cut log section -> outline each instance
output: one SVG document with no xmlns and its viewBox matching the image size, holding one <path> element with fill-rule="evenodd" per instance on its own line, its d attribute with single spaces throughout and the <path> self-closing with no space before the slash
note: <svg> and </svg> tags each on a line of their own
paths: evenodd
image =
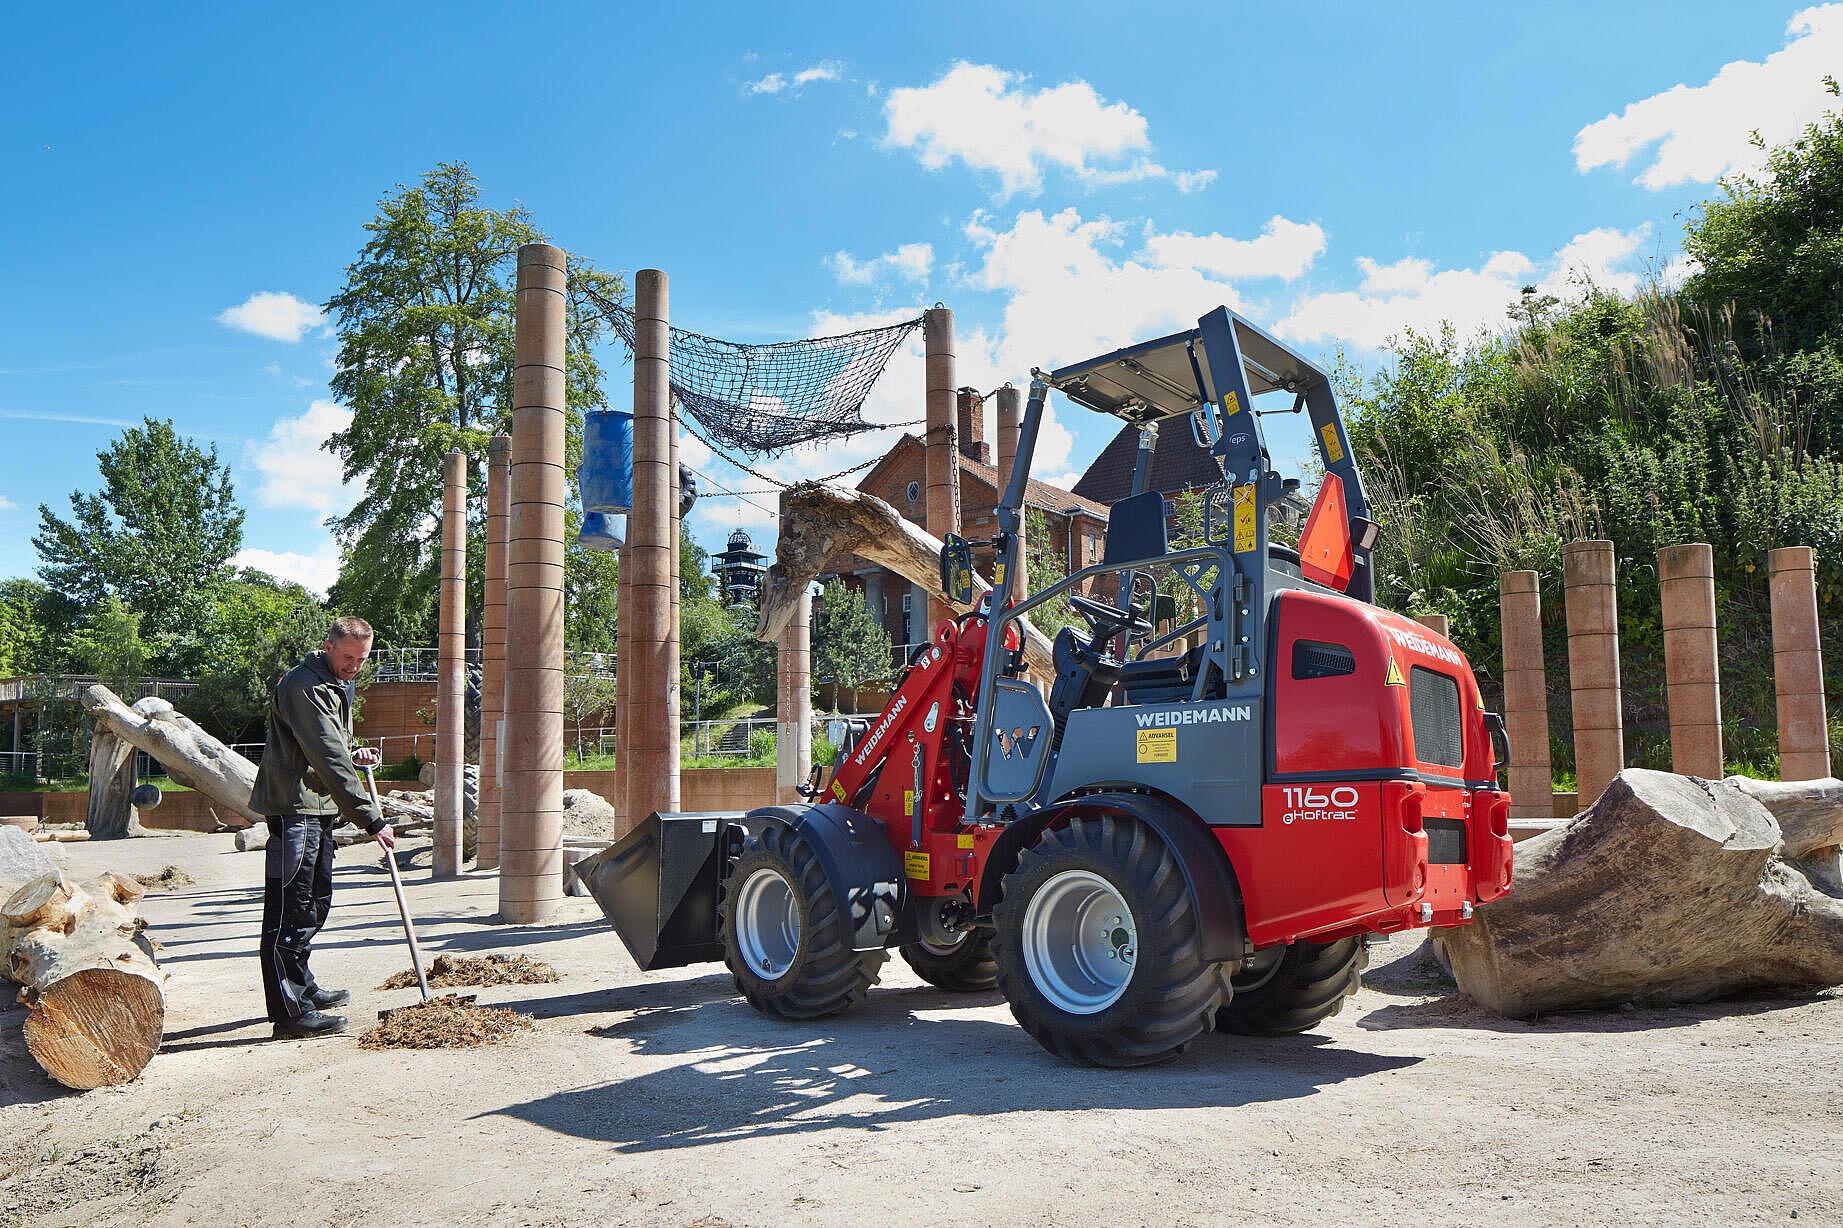
<svg viewBox="0 0 1843 1228">
<path fill-rule="evenodd" d="M 816 577 L 853 553 L 915 582 L 941 601 L 951 604 L 940 580 L 939 557 L 942 542 L 900 515 L 889 504 L 868 493 L 807 481 L 785 489 L 780 495 L 780 529 L 775 562 L 767 571 L 756 636 L 767 643 L 777 639 L 791 616 L 798 596 Z M 1055 677 L 1050 641 L 1025 618 L 1025 662 L 1043 677 Z M 992 586 L 974 573 L 975 604 Z M 966 612 L 975 606 L 952 605 L 956 612 Z"/>
<path fill-rule="evenodd" d="M 123 1083 L 137 1077 L 160 1046 L 164 1022 L 163 976 L 141 934 L 145 924 L 136 913 L 145 888 L 125 875 L 107 873 L 81 887 L 55 870 L 18 887 L 0 907 L 0 965 L 19 986 L 19 1002 L 31 1009 L 22 1027 L 27 1049 L 49 1076 L 68 1087 L 81 1090 Z"/>
<path fill-rule="evenodd" d="M 1799 992 L 1843 984 L 1843 903 L 1792 860 L 1835 840 L 1843 820 L 1843 784 L 1834 779 L 1780 784 L 1740 778 L 1712 781 L 1649 770 L 1622 770 L 1598 801 L 1567 824 L 1516 844 L 1513 890 L 1500 900 L 1480 906 L 1472 926 L 1435 931 L 1460 988 L 1485 1008 L 1513 1018 L 1546 1011 L 1614 1007 L 1628 1002 L 1687 1003 L 1752 991 Z"/>
</svg>

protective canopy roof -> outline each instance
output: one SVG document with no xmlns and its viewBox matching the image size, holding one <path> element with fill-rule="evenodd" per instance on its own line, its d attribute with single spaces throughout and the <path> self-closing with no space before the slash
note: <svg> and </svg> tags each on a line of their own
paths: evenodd
<svg viewBox="0 0 1843 1228">
<path fill-rule="evenodd" d="M 1195 328 L 1056 369 L 1047 376 L 1050 384 L 1079 404 L 1139 425 L 1193 413 L 1202 403 L 1191 356 L 1208 379 L 1211 367 Z M 1278 389 L 1299 393 L 1327 378 L 1322 370 L 1268 334 L 1231 312 L 1230 317 L 1243 357 L 1249 392 L 1256 396 Z"/>
</svg>

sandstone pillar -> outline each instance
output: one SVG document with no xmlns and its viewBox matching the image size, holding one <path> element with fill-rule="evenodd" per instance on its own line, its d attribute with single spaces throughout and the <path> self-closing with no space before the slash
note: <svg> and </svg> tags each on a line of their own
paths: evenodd
<svg viewBox="0 0 1843 1228">
<path fill-rule="evenodd" d="M 1821 651 L 1817 619 L 1814 549 L 1800 546 L 1770 550 L 1769 567 L 1773 647 L 1780 749 L 1780 779 L 1785 780 L 1819 779 L 1831 775 Z"/>
<path fill-rule="evenodd" d="M 672 811 L 677 794 L 678 736 L 672 693 L 675 683 L 677 628 L 673 618 L 674 554 L 677 482 L 671 463 L 673 425 L 669 383 L 668 280 L 660 270 L 642 269 L 635 274 L 634 438 L 633 467 L 634 506 L 629 519 L 627 596 L 631 609 L 621 611 L 628 657 L 621 662 L 624 702 L 633 705 L 625 730 L 629 743 L 624 755 L 628 824 L 636 824 L 655 811 Z"/>
<path fill-rule="evenodd" d="M 1015 465 L 1021 427 L 1021 392 L 1008 382 L 996 393 L 996 464 L 1000 500 L 1009 486 Z M 1004 594 L 1014 600 L 1022 600 L 1028 593 L 1027 559 L 1027 509 L 1019 508 L 1020 526 L 1018 534 L 1018 566 L 1016 574 L 1007 577 Z"/>
<path fill-rule="evenodd" d="M 801 800 L 796 790 L 811 771 L 811 724 L 810 629 L 812 609 L 811 593 L 803 590 L 777 644 L 777 731 L 776 804 L 791 804 Z"/>
<path fill-rule="evenodd" d="M 1614 545 L 1609 540 L 1577 541 L 1563 547 L 1564 586 L 1569 646 L 1570 679 L 1579 806 L 1590 807 L 1624 764 Z"/>
<path fill-rule="evenodd" d="M 527 244 L 518 251 L 513 429 L 510 471 L 506 582 L 507 622 L 501 823 L 500 914 L 510 923 L 546 922 L 562 897 L 563 626 L 564 478 L 566 423 L 566 254 L 549 244 Z"/>
<path fill-rule="evenodd" d="M 1507 571 L 1500 573 L 1500 609 L 1504 688 L 1504 721 L 1512 752 L 1506 782 L 1511 795 L 1510 818 L 1546 820 L 1552 817 L 1553 791 L 1539 578 L 1536 571 Z"/>
<path fill-rule="evenodd" d="M 467 457 L 458 447 L 448 454 L 445 461 L 438 622 L 437 736 L 432 859 L 432 874 L 439 879 L 459 875 L 462 864 L 463 769 L 465 757 L 465 611 L 467 523 Z"/>
<path fill-rule="evenodd" d="M 681 811 L 680 736 L 682 717 L 681 618 L 681 585 L 682 497 L 679 463 L 679 428 L 675 417 L 668 417 L 668 434 L 670 445 L 668 469 L 670 477 L 669 503 L 670 511 L 669 595 L 670 603 L 665 671 L 666 713 L 664 724 L 669 735 L 667 754 L 670 768 L 667 774 L 664 808 L 672 812 Z"/>
<path fill-rule="evenodd" d="M 1449 617 L 1438 613 L 1416 616 L 1413 620 L 1444 638 L 1449 637 Z"/>
<path fill-rule="evenodd" d="M 957 401 L 954 320 L 952 310 L 939 305 L 924 312 L 925 426 L 924 436 L 925 528 L 932 535 L 943 540 L 948 533 L 960 533 L 959 470 L 955 422 Z M 930 596 L 926 608 L 926 625 L 915 640 L 930 639 L 935 624 L 954 615 L 950 606 Z"/>
<path fill-rule="evenodd" d="M 627 667 L 631 660 L 629 631 L 633 606 L 631 595 L 632 564 L 627 534 L 618 550 L 615 704 L 616 755 L 617 773 L 615 780 L 616 795 L 608 800 L 618 812 L 616 838 L 630 830 L 639 820 L 629 812 L 627 782 L 629 778 L 631 716 L 637 709 L 629 700 L 633 676 Z"/>
<path fill-rule="evenodd" d="M 482 624 L 481 721 L 479 795 L 476 844 L 476 869 L 492 869 L 500 864 L 501 832 L 501 742 L 504 719 L 506 628 L 505 590 L 511 438 L 497 433 L 488 447 L 486 544 Z"/>
<path fill-rule="evenodd" d="M 1658 558 L 1667 696 L 1671 735 L 1672 767 L 1675 772 L 1714 780 L 1724 777 L 1714 579 L 1712 550 L 1709 544 L 1684 544 L 1660 548 Z"/>
</svg>

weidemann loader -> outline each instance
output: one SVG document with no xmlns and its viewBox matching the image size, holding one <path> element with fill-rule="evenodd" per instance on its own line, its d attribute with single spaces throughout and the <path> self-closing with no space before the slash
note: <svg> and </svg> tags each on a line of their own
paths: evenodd
<svg viewBox="0 0 1843 1228">
<path fill-rule="evenodd" d="M 1377 530 L 1325 372 L 1224 307 L 1182 332 L 1033 376 L 1014 471 L 998 511 L 992 563 L 997 593 L 1020 565 L 1022 499 L 1048 391 L 1141 428 L 1134 493 L 1113 506 L 1101 561 L 1017 602 L 991 602 L 934 630 L 876 719 L 848 732 L 829 780 L 815 772 L 806 803 L 734 813 L 655 814 L 580 869 L 641 969 L 724 960 L 739 990 L 760 1012 L 797 1021 L 838 1014 L 863 999 L 893 947 L 925 980 L 951 991 L 1001 990 L 1017 1020 L 1047 1049 L 1071 1059 L 1121 1067 L 1167 1060 L 1212 1028 L 1259 1036 L 1305 1031 L 1335 1012 L 1357 985 L 1368 935 L 1469 923 L 1475 906 L 1510 890 L 1512 849 L 1496 766 L 1509 755 L 1501 720 L 1485 710 L 1468 660 L 1442 635 L 1375 605 L 1370 556 Z M 1269 542 L 1269 521 L 1295 496 L 1271 466 L 1253 396 L 1284 391 L 1308 415 L 1324 476 L 1297 551 Z M 1221 467 L 1222 481 L 1204 495 L 1203 545 L 1169 548 L 1170 508 L 1146 483 L 1158 429 L 1180 419 Z M 1019 620 L 1062 596 L 1087 625 L 1058 632 L 1046 690 L 1023 675 Z M 1155 635 L 1154 578 L 1175 574 L 1195 597 L 1196 618 Z M 956 536 L 942 548 L 942 582 L 962 605 L 970 601 L 973 545 Z M 1115 603 L 1074 592 L 1111 576 Z"/>
</svg>

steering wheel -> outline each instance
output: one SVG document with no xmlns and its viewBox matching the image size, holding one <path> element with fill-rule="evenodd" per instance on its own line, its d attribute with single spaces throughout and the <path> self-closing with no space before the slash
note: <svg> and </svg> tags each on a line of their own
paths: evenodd
<svg viewBox="0 0 1843 1228">
<path fill-rule="evenodd" d="M 1153 627 L 1140 610 L 1127 611 L 1081 595 L 1071 595 L 1068 599 L 1070 607 L 1084 618 L 1093 633 L 1094 643 L 1100 643 L 1124 630 L 1141 635 L 1148 634 Z"/>
</svg>

